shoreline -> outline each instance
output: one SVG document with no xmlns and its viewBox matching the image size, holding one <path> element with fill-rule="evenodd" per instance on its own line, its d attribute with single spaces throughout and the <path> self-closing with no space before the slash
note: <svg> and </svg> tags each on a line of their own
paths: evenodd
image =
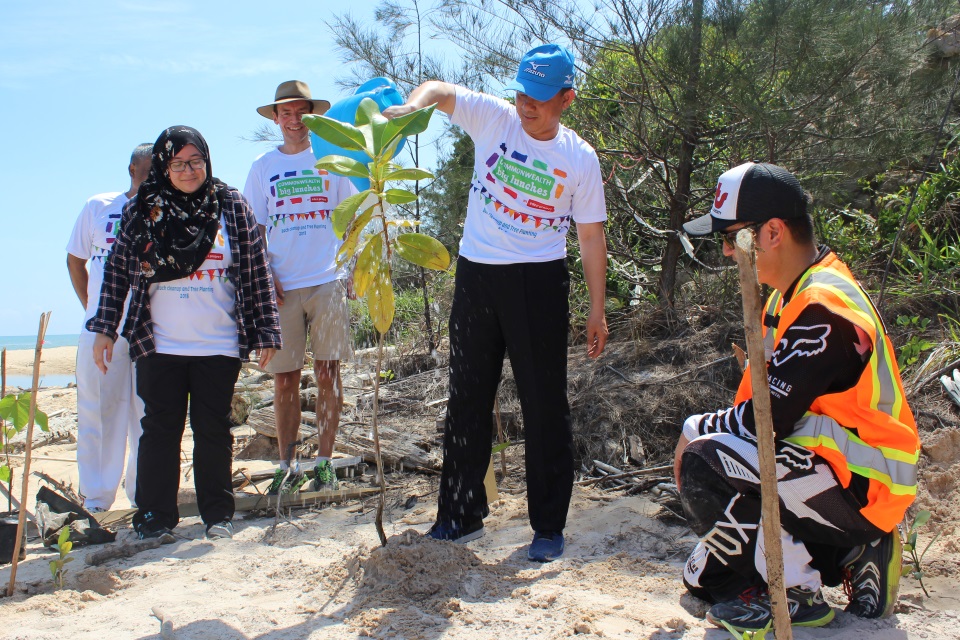
<svg viewBox="0 0 960 640">
<path fill-rule="evenodd" d="M 41 351 L 41 359 L 40 374 L 41 378 L 46 375 L 75 375 L 78 346 L 63 346 L 59 347 L 46 348 Z M 6 375 L 13 376 L 32 375 L 35 353 L 35 349 L 6 350 Z"/>
</svg>

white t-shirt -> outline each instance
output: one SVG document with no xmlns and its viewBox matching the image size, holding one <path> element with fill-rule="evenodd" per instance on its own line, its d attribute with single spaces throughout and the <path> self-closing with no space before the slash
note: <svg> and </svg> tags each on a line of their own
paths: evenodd
<svg viewBox="0 0 960 640">
<path fill-rule="evenodd" d="M 572 220 L 580 224 L 606 221 L 606 209 L 599 162 L 594 149 L 573 131 L 561 125 L 557 137 L 548 141 L 535 140 L 524 131 L 514 106 L 504 100 L 457 87 L 455 109 L 449 121 L 463 128 L 475 143 L 475 166 L 459 254 L 474 262 L 493 264 L 540 262 L 560 259 L 566 256 L 566 236 Z"/>
<path fill-rule="evenodd" d="M 252 207 L 257 223 L 266 227 L 267 250 L 270 267 L 284 289 L 289 290 L 324 284 L 343 277 L 336 268 L 336 255 L 341 243 L 334 234 L 330 214 L 342 199 L 357 192 L 349 179 L 315 169 L 316 158 L 309 148 L 301 153 L 289 155 L 275 149 L 261 155 L 253 163 L 244 188 L 244 196 Z"/>
<path fill-rule="evenodd" d="M 86 203 L 77 219 L 66 248 L 67 252 L 83 260 L 88 260 L 87 306 L 85 311 L 84 324 L 96 313 L 103 277 L 104 264 L 119 228 L 123 207 L 129 200 L 123 192 L 111 192 L 93 196 Z M 119 326 L 123 326 L 124 319 L 121 319 Z M 125 304 L 124 317 L 126 312 Z"/>
<path fill-rule="evenodd" d="M 236 287 L 229 274 L 233 261 L 228 237 L 221 217 L 220 229 L 213 246 L 198 270 L 184 278 L 150 285 L 149 292 L 152 326 L 157 352 L 162 354 L 196 356 L 222 355 L 239 358 L 238 326 L 236 318 Z"/>
</svg>

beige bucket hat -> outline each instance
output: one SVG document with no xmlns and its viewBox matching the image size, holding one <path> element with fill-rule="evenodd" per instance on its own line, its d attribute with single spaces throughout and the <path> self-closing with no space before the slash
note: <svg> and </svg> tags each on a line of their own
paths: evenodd
<svg viewBox="0 0 960 640">
<path fill-rule="evenodd" d="M 311 97 L 311 93 L 308 85 L 304 82 L 296 80 L 282 82 L 277 88 L 274 102 L 268 104 L 257 108 L 257 112 L 264 117 L 273 120 L 274 116 L 274 107 L 279 104 L 300 100 L 305 100 L 311 102 L 313 106 L 311 113 L 321 115 L 327 111 L 330 107 L 330 103 L 326 100 L 318 100 Z"/>
</svg>

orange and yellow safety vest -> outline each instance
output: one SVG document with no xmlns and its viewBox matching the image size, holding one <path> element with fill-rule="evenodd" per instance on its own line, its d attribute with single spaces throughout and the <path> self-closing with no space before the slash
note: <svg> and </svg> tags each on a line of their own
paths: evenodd
<svg viewBox="0 0 960 640">
<path fill-rule="evenodd" d="M 846 391 L 821 396 L 814 401 L 786 440 L 814 451 L 830 464 L 842 486 L 848 487 L 853 473 L 869 479 L 868 502 L 860 511 L 865 517 L 883 531 L 892 531 L 916 496 L 917 486 L 917 467 L 920 444 L 917 427 L 906 400 L 893 347 L 875 307 L 847 268 L 831 251 L 826 257 L 809 268 L 800 278 L 790 301 L 784 306 L 782 294 L 777 290 L 768 298 L 765 313 L 779 319 L 775 327 L 764 327 L 764 339 L 767 361 L 771 357 L 780 336 L 809 304 L 819 304 L 849 321 L 866 333 L 872 343 L 872 352 L 868 363 L 857 384 Z M 736 401 L 740 403 L 753 396 L 748 368 L 741 382 Z"/>
</svg>

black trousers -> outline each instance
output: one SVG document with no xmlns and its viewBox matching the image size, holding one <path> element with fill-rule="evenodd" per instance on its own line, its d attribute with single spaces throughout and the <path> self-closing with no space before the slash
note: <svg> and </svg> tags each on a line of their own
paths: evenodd
<svg viewBox="0 0 960 640">
<path fill-rule="evenodd" d="M 763 556 L 757 552 L 761 534 L 761 505 L 757 443 L 729 433 L 714 433 L 694 439 L 684 450 L 681 461 L 681 500 L 691 528 L 702 539 L 684 566 L 684 583 L 694 595 L 711 603 L 732 599 L 749 587 L 765 585 L 758 565 Z M 830 587 L 841 581 L 840 564 L 851 548 L 879 539 L 885 534 L 862 515 L 859 510 L 866 505 L 866 496 L 851 487 L 842 487 L 826 460 L 808 449 L 779 440 L 776 444 L 776 467 L 782 529 L 793 537 L 794 544 L 783 546 L 786 587 L 795 586 L 813 570 L 819 573 L 820 582 Z"/>
<path fill-rule="evenodd" d="M 524 422 L 529 516 L 534 531 L 557 532 L 564 530 L 574 476 L 571 415 L 567 398 L 567 354 L 569 319 L 569 276 L 565 260 L 501 265 L 478 264 L 461 257 L 458 261 L 450 323 L 450 392 L 444 438 L 444 457 L 439 496 L 438 519 L 458 524 L 478 520 L 484 515 L 487 500 L 482 482 L 491 458 L 493 408 L 505 352 L 509 355 L 516 381 Z"/>
<path fill-rule="evenodd" d="M 234 388 L 241 366 L 241 359 L 224 356 L 185 356 L 154 354 L 137 360 L 137 391 L 145 405 L 138 459 L 136 494 L 137 512 L 134 517 L 134 526 L 139 527 L 149 512 L 163 527 L 174 528 L 179 520 L 177 497 L 179 488 L 181 443 L 189 404 L 191 426 L 194 435 L 193 472 L 199 511 L 203 522 L 208 525 L 231 519 L 234 513 L 234 499 L 232 487 L 232 452 L 233 438 L 229 419 Z"/>
</svg>

